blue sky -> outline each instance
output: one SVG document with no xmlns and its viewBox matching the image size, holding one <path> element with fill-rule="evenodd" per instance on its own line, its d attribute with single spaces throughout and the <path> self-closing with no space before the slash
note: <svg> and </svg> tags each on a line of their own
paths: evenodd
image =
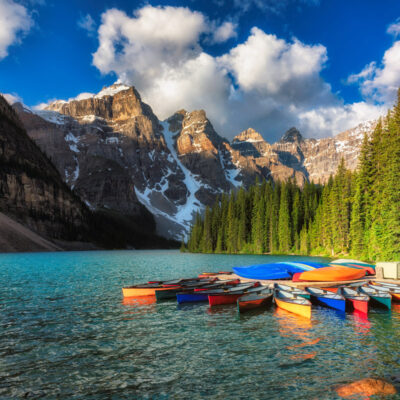
<svg viewBox="0 0 400 400">
<path fill-rule="evenodd" d="M 102 1 L 0 0 L 0 92 L 18 95 L 29 107 L 55 99 L 69 99 L 83 92 L 98 92 L 103 86 L 111 84 L 118 78 L 135 86 L 161 119 L 181 108 L 204 108 L 219 132 L 229 138 L 251 125 L 272 142 L 292 125 L 297 125 L 305 136 L 324 136 L 336 133 L 366 119 L 377 116 L 393 103 L 395 87 L 400 86 L 400 67 L 396 68 L 396 60 L 400 60 L 400 42 L 398 47 L 400 4 L 398 0 L 373 1 L 369 0 L 268 0 L 150 1 L 146 2 L 124 1 Z"/>
</svg>

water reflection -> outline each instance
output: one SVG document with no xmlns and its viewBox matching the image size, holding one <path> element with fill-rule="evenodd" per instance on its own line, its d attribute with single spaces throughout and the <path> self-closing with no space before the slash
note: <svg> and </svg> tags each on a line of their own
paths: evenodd
<svg viewBox="0 0 400 400">
<path fill-rule="evenodd" d="M 313 348 L 320 340 L 320 338 L 313 338 L 311 333 L 312 323 L 309 319 L 302 317 L 279 308 L 275 308 L 274 315 L 278 323 L 280 336 L 289 338 L 296 343 L 285 347 L 291 353 L 289 357 L 291 360 L 302 361 L 309 359 L 313 359 L 317 355 L 317 351 Z"/>
<path fill-rule="evenodd" d="M 135 319 L 136 317 L 155 312 L 156 310 L 156 296 L 145 296 L 143 297 L 124 297 L 122 301 L 122 305 L 126 307 L 124 311 L 125 319 Z"/>
<path fill-rule="evenodd" d="M 355 310 L 354 310 L 352 314 L 353 315 L 354 325 L 355 334 L 364 336 L 369 334 L 371 328 L 371 324 L 368 317 L 368 314 Z"/>
</svg>

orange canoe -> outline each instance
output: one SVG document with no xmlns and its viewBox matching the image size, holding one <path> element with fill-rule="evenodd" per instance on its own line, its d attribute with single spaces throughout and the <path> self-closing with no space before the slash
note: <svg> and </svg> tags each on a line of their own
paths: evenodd
<svg viewBox="0 0 400 400">
<path fill-rule="evenodd" d="M 310 271 L 306 271 L 300 274 L 300 279 L 303 281 L 319 281 L 321 282 L 346 281 L 359 279 L 365 276 L 366 272 L 364 269 L 355 269 L 350 267 L 340 266 L 330 266 L 332 267 L 327 267 L 315 269 Z"/>
<path fill-rule="evenodd" d="M 173 290 L 178 288 L 180 286 L 173 286 L 171 287 L 128 287 L 122 288 L 123 296 L 126 297 L 134 297 L 151 296 L 155 296 L 156 292 L 156 291 Z"/>
</svg>

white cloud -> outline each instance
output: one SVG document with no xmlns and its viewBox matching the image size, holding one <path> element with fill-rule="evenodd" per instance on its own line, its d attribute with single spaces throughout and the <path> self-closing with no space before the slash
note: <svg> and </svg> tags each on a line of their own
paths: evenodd
<svg viewBox="0 0 400 400">
<path fill-rule="evenodd" d="M 257 28 L 252 28 L 251 33 L 247 41 L 233 48 L 230 53 L 221 57 L 221 61 L 228 70 L 233 73 L 240 87 L 246 91 L 255 90 L 265 93 L 267 95 L 272 95 L 276 94 L 292 83 L 303 83 L 307 86 L 309 78 L 319 78 L 319 73 L 323 65 L 327 58 L 326 48 L 322 45 L 310 46 L 305 45 L 296 39 L 292 44 L 280 39 L 273 35 L 268 34 Z"/>
<path fill-rule="evenodd" d="M 11 93 L 1 93 L 8 103 L 11 105 L 17 102 L 21 102 L 22 104 L 22 99 L 18 94 L 14 93 L 10 94 Z"/>
<path fill-rule="evenodd" d="M 380 67 L 374 62 L 369 64 L 358 74 L 351 75 L 348 80 L 353 83 L 358 82 L 362 93 L 367 99 L 385 104 L 389 107 L 395 98 L 397 90 L 400 86 L 400 41 L 395 41 L 391 47 L 385 52 Z"/>
<path fill-rule="evenodd" d="M 92 36 L 94 33 L 96 29 L 96 23 L 90 14 L 85 15 L 87 16 L 81 16 L 77 22 L 78 27 L 82 29 L 87 31 L 89 36 Z"/>
<path fill-rule="evenodd" d="M 376 119 L 383 115 L 387 110 L 387 108 L 383 106 L 376 106 L 376 105 L 364 102 L 360 102 L 356 103 L 344 105 L 342 104 L 323 107 L 299 113 L 299 129 L 306 132 L 313 132 L 313 137 L 323 137 L 328 136 L 330 132 L 341 132 L 357 125 L 361 122 Z"/>
<path fill-rule="evenodd" d="M 22 36 L 28 32 L 32 26 L 33 22 L 26 8 L 12 0 L 0 0 L 0 60 L 4 58 L 8 55 L 8 48 L 12 45 L 20 42 Z"/>
<path fill-rule="evenodd" d="M 236 33 L 237 25 L 238 24 L 228 21 L 226 21 L 220 26 L 216 29 L 213 35 L 213 42 L 216 43 L 221 43 L 226 41 L 237 36 L 237 31 Z"/>
<path fill-rule="evenodd" d="M 396 37 L 400 34 L 400 20 L 398 19 L 393 23 L 389 25 L 387 29 L 387 33 L 388 33 Z"/>
<path fill-rule="evenodd" d="M 49 102 L 45 103 L 46 102 L 40 103 L 30 108 L 33 110 L 37 111 L 41 110 L 45 110 L 46 108 L 47 107 L 48 107 L 51 102 L 50 100 Z"/>
<path fill-rule="evenodd" d="M 286 41 L 254 27 L 247 40 L 218 57 L 211 56 L 204 51 L 203 44 L 215 40 L 215 34 L 220 28 L 221 40 L 235 32 L 224 23 L 218 28 L 201 13 L 178 7 L 153 7 L 149 5 L 137 10 L 132 17 L 116 9 L 107 10 L 102 16 L 102 22 L 99 28 L 99 47 L 93 55 L 93 64 L 104 74 L 115 73 L 122 82 L 136 86 L 145 102 L 150 104 L 159 118 L 165 119 L 180 108 L 193 109 L 204 108 L 218 132 L 230 138 L 251 125 L 271 141 L 276 139 L 289 127 L 295 125 L 303 129 L 305 136 L 326 136 L 351 127 L 380 112 L 380 108 L 368 103 L 362 102 L 347 106 L 333 93 L 329 84 L 323 80 L 320 74 L 327 60 L 327 49 L 321 44 L 309 45 L 296 39 Z"/>
</svg>

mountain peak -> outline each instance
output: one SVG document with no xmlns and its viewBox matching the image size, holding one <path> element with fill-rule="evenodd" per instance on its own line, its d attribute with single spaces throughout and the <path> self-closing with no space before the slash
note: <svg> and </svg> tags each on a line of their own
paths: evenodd
<svg viewBox="0 0 400 400">
<path fill-rule="evenodd" d="M 280 140 L 281 143 L 298 143 L 304 140 L 298 129 L 295 127 L 293 127 L 288 130 L 285 133 Z"/>
<path fill-rule="evenodd" d="M 233 142 L 251 142 L 249 143 L 256 142 L 263 142 L 265 141 L 261 135 L 261 134 L 256 131 L 252 128 L 248 128 L 248 129 L 241 132 L 241 133 L 234 137 Z"/>
</svg>

